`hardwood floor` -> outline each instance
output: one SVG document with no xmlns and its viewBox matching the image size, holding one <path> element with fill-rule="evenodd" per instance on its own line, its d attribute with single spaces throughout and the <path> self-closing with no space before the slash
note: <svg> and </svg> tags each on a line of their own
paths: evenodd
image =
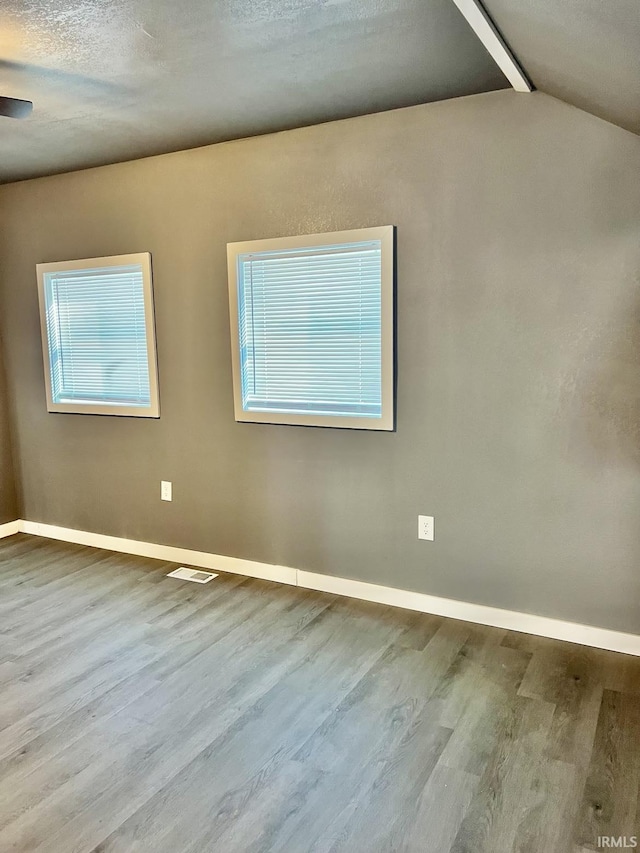
<svg viewBox="0 0 640 853">
<path fill-rule="evenodd" d="M 580 853 L 598 849 L 598 836 L 640 836 L 640 659 L 230 575 L 203 586 L 165 577 L 175 565 L 19 535 L 0 541 L 0 850 L 30 853 L 250 853 L 257 850 L 278 853 L 388 853 Z"/>
</svg>

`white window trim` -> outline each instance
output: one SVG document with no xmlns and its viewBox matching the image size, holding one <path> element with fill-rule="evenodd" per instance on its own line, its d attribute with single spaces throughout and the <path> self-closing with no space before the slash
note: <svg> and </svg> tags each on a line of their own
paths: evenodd
<svg viewBox="0 0 640 853">
<path fill-rule="evenodd" d="M 395 427 L 394 375 L 395 365 L 394 340 L 394 226 L 382 226 L 336 232 L 230 243 L 227 246 L 234 408 L 236 422 L 246 422 L 355 429 L 373 431 L 393 431 Z M 245 411 L 243 407 L 239 326 L 238 291 L 239 286 L 238 257 L 248 253 L 294 249 L 343 243 L 352 243 L 378 239 L 381 244 L 381 372 L 382 416 L 374 419 L 357 417 L 309 414 L 291 414 L 276 412 Z"/>
<path fill-rule="evenodd" d="M 61 413 L 155 418 L 160 416 L 157 358 L 151 261 L 150 252 L 129 254 L 40 264 L 36 264 L 38 287 L 47 406 L 48 412 Z M 132 265 L 138 264 L 142 267 L 143 279 L 147 354 L 149 370 L 150 402 L 149 407 L 137 407 L 103 404 L 105 403 L 56 403 L 53 398 L 50 357 L 46 315 L 45 274 L 89 268 Z"/>
</svg>

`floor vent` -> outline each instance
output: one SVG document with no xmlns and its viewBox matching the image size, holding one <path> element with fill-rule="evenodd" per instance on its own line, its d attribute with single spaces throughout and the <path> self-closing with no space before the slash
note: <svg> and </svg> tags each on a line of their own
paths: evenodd
<svg viewBox="0 0 640 853">
<path fill-rule="evenodd" d="M 192 581 L 198 583 L 206 583 L 218 576 L 217 574 L 189 568 L 185 567 L 181 567 L 168 574 L 168 577 L 172 577 L 184 580 Z"/>
</svg>

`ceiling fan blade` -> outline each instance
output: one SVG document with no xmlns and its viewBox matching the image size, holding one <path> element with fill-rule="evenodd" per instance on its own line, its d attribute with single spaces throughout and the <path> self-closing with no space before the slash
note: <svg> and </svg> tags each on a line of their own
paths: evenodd
<svg viewBox="0 0 640 853">
<path fill-rule="evenodd" d="M 34 104 L 30 101 L 0 96 L 0 116 L 15 118 L 26 118 L 32 111 Z"/>
</svg>

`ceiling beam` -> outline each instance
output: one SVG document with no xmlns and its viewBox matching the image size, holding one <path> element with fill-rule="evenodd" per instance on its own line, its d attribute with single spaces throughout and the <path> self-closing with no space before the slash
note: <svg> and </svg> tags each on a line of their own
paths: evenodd
<svg viewBox="0 0 640 853">
<path fill-rule="evenodd" d="M 479 0 L 452 0 L 456 5 L 492 57 L 517 92 L 533 92 L 533 87 L 503 38 Z"/>
</svg>

